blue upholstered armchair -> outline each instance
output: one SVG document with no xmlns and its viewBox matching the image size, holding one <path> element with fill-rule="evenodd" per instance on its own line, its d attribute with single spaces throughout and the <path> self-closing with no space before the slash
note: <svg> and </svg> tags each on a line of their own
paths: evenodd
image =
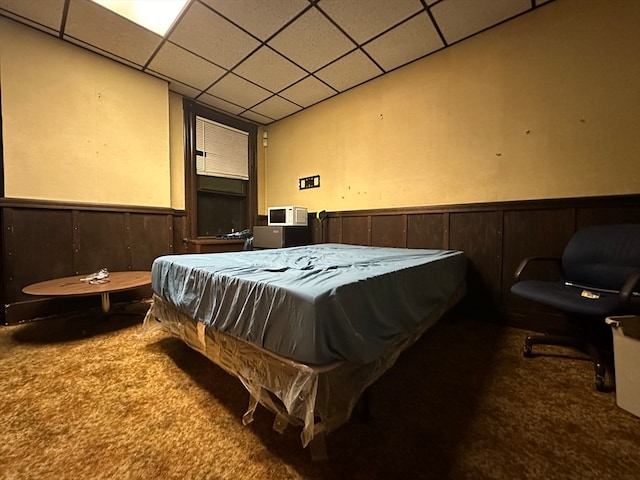
<svg viewBox="0 0 640 480">
<path fill-rule="evenodd" d="M 590 226 L 579 230 L 571 238 L 564 251 L 561 259 L 542 257 L 532 257 L 524 259 L 515 272 L 515 283 L 510 290 L 516 295 L 554 308 L 579 321 L 590 322 L 603 322 L 607 316 L 640 312 L 640 224 Z M 524 357 L 532 357 L 532 346 L 538 344 L 574 347 L 588 354 L 594 363 L 595 373 L 595 386 L 597 390 L 604 391 L 606 368 L 599 349 L 592 338 L 551 335 L 532 335 L 525 338 Z M 530 280 L 521 280 L 522 275 L 531 262 L 556 262 L 562 278 L 556 281 Z"/>
</svg>

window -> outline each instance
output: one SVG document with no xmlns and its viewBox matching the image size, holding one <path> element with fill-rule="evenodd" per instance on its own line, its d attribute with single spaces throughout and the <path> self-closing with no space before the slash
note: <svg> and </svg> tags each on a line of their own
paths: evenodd
<svg viewBox="0 0 640 480">
<path fill-rule="evenodd" d="M 191 238 L 214 236 L 253 227 L 257 213 L 256 178 L 256 152 L 257 126 L 226 115 L 185 99 L 184 103 L 185 121 L 185 159 L 186 195 L 188 234 Z"/>
<path fill-rule="evenodd" d="M 248 132 L 243 131 L 214 122 L 202 117 L 196 116 L 196 171 L 197 175 L 213 176 L 248 180 Z"/>
</svg>

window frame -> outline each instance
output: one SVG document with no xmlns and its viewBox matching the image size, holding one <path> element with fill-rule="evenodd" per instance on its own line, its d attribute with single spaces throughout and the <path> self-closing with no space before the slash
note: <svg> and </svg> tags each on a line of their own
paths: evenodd
<svg viewBox="0 0 640 480">
<path fill-rule="evenodd" d="M 188 239 L 208 238 L 198 235 L 198 228 L 196 156 L 196 116 L 203 117 L 221 124 L 245 131 L 249 133 L 248 158 L 248 166 L 249 178 L 247 182 L 246 203 L 246 214 L 247 228 L 252 228 L 257 220 L 257 137 L 258 127 L 251 123 L 215 110 L 198 103 L 190 99 L 183 98 L 184 124 L 185 196 L 186 218 Z"/>
</svg>

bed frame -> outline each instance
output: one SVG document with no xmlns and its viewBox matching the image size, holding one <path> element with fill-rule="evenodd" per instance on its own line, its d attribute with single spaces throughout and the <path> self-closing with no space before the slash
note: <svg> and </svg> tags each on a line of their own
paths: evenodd
<svg viewBox="0 0 640 480">
<path fill-rule="evenodd" d="M 143 333 L 161 330 L 181 340 L 232 375 L 238 378 L 249 392 L 249 405 L 241 421 L 246 425 L 252 422 L 255 410 L 259 403 L 275 414 L 273 429 L 281 433 L 289 424 L 302 427 L 301 438 L 303 447 L 310 447 L 312 459 L 317 460 L 327 458 L 325 436 L 349 420 L 354 408 L 364 391 L 369 386 L 394 364 L 399 355 L 416 341 L 465 295 L 465 285 L 463 281 L 451 296 L 435 307 L 414 331 L 400 338 L 371 363 L 360 364 L 343 361 L 320 366 L 312 366 L 291 360 L 260 347 L 211 328 L 181 312 L 172 305 L 155 294 L 150 308 L 144 320 Z"/>
</svg>

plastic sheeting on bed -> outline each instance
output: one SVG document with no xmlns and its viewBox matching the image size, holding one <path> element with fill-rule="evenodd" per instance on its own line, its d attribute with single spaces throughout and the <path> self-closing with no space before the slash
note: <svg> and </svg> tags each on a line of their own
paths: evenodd
<svg viewBox="0 0 640 480">
<path fill-rule="evenodd" d="M 465 276 L 466 258 L 460 251 L 370 247 L 334 244 L 322 244 L 294 248 L 201 255 L 171 255 L 157 258 L 152 265 L 152 287 L 154 292 L 188 316 L 220 331 L 291 359 L 311 365 L 324 365 L 343 360 L 356 363 L 371 363 L 399 338 L 415 329 L 428 314 L 454 292 Z"/>
<path fill-rule="evenodd" d="M 281 433 L 288 424 L 302 426 L 301 439 L 303 447 L 311 445 L 312 458 L 321 459 L 326 457 L 324 437 L 348 420 L 362 392 L 394 364 L 398 356 L 412 344 L 464 295 L 465 289 L 463 280 L 446 299 L 442 299 L 413 330 L 402 335 L 380 355 L 369 363 L 336 362 L 321 366 L 311 366 L 285 358 L 262 348 L 213 329 L 181 312 L 172 305 L 154 294 L 153 302 L 144 320 L 142 335 L 159 329 L 179 339 L 240 380 L 250 394 L 249 406 L 242 419 L 245 425 L 252 421 L 255 409 L 259 403 L 276 414 L 273 428 Z"/>
</svg>

